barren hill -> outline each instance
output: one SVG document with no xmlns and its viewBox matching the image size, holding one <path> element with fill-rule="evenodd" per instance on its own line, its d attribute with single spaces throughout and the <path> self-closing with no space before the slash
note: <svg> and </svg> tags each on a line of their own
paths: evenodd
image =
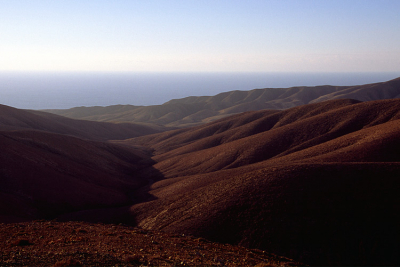
<svg viewBox="0 0 400 267">
<path fill-rule="evenodd" d="M 120 141 L 126 144 L 139 144 L 148 146 L 155 150 L 155 159 L 158 163 L 154 166 L 168 177 L 188 175 L 239 167 L 266 160 L 276 160 L 281 157 L 319 145 L 324 144 L 320 151 L 324 150 L 328 141 L 334 140 L 355 132 L 362 137 L 369 127 L 389 122 L 400 118 L 400 99 L 357 103 L 350 100 L 338 100 L 302 106 L 282 111 L 261 111 L 244 113 L 219 121 L 201 126 L 140 137 L 130 140 Z M 350 144 L 340 142 L 328 150 L 343 149 Z M 382 136 L 377 136 L 380 142 L 394 142 L 396 138 L 379 139 Z M 397 129 L 397 120 L 389 130 L 390 129 Z M 357 162 L 362 160 L 362 155 L 358 154 Z M 396 130 L 391 132 L 396 135 Z M 303 155 L 298 159 L 304 159 Z M 352 143 L 359 141 L 355 139 Z"/>
<path fill-rule="evenodd" d="M 115 123 L 95 122 L 71 119 L 65 117 L 43 112 L 23 110 L 3 105 L 0 105 L 0 130 L 36 130 L 55 133 L 75 136 L 81 138 L 95 140 L 100 140 L 104 141 L 112 139 L 118 140 L 159 132 L 164 129 L 161 127 L 130 123 Z"/>
<path fill-rule="evenodd" d="M 141 151 L 107 143 L 88 141 L 69 136 L 35 131 L 1 131 L 0 136 L 1 149 L 0 162 L 0 221 L 4 222 L 23 221 L 29 219 L 53 218 L 64 213 L 85 209 L 112 207 L 131 204 L 133 198 L 132 191 L 148 183 L 147 179 L 138 174 L 139 170 L 152 164 L 150 157 Z"/>
<path fill-rule="evenodd" d="M 212 240 L 259 248 L 311 264 L 353 265 L 387 265 L 400 263 L 397 254 L 400 238 L 396 227 L 400 222 L 400 199 L 397 192 L 400 188 L 400 120 L 400 99 L 365 102 L 336 100 L 302 106 L 282 111 L 269 111 L 249 112 L 201 126 L 141 137 L 122 142 L 149 146 L 155 150 L 155 168 L 162 173 L 164 178 L 150 186 L 149 193 L 156 199 L 132 206 L 131 213 L 140 227 L 206 237 Z"/>
<path fill-rule="evenodd" d="M 89 141 L 57 133 L 32 130 L 9 131 L 14 122 L 18 127 L 19 120 L 6 124 L 8 130 L 0 133 L 2 148 L 0 172 L 1 221 L 11 221 L 44 218 L 56 218 L 62 221 L 70 220 L 129 224 L 148 230 L 196 236 L 223 243 L 228 243 L 266 251 L 312 265 L 399 265 L 400 235 L 398 229 L 400 222 L 400 152 L 400 99 L 393 99 L 363 102 L 346 99 L 334 99 L 281 110 L 248 111 L 202 125 L 108 142 Z M 385 86 L 393 88 L 390 81 Z"/>
<path fill-rule="evenodd" d="M 47 110 L 45 111 L 68 117 L 96 121 L 139 122 L 153 123 L 166 126 L 177 127 L 183 127 L 192 126 L 213 121 L 231 115 L 247 111 L 269 109 L 286 109 L 302 105 L 337 99 L 353 99 L 361 101 L 367 101 L 396 98 L 400 98 L 400 78 L 385 82 L 355 86 L 331 86 L 327 85 L 323 86 L 308 87 L 276 88 L 256 89 L 248 91 L 232 91 L 218 94 L 214 96 L 190 97 L 171 100 L 161 105 L 149 106 L 142 106 L 120 105 L 104 107 L 80 107 L 64 110 Z"/>
<path fill-rule="evenodd" d="M 132 191 L 148 183 L 148 179 L 139 175 L 139 170 L 152 165 L 149 152 L 145 149 L 138 149 L 116 145 L 104 141 L 111 139 L 120 139 L 158 132 L 155 128 L 139 124 L 95 122 L 71 119 L 48 113 L 22 110 L 6 106 L 0 104 L 0 142 L 1 146 L 0 165 L 0 221 L 6 222 L 21 221 L 29 219 L 52 218 L 67 212 L 99 207 L 112 207 L 131 204 L 135 197 Z"/>
</svg>

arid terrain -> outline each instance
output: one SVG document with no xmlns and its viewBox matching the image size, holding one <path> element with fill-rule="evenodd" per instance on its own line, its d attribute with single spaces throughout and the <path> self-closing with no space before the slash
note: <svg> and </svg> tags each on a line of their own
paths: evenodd
<svg viewBox="0 0 400 267">
<path fill-rule="evenodd" d="M 299 264 L 288 259 L 271 254 L 264 251 L 229 245 L 210 242 L 202 238 L 188 237 L 181 235 L 145 230 L 132 227 L 117 225 L 92 224 L 80 222 L 61 223 L 40 221 L 26 223 L 1 225 L 0 232 L 1 249 L 2 253 L 1 265 L 26 266 L 261 266 L 295 266 Z"/>
<path fill-rule="evenodd" d="M 78 107 L 70 109 L 50 110 L 45 111 L 75 119 L 82 119 L 94 121 L 151 123 L 171 127 L 184 127 L 193 126 L 214 121 L 235 114 L 247 111 L 270 109 L 286 109 L 302 105 L 330 100 L 341 99 L 353 99 L 361 101 L 368 101 L 397 98 L 400 98 L 400 79 L 398 78 L 390 81 L 356 86 L 336 86 L 326 85 L 311 87 L 303 87 L 254 89 L 249 91 L 231 91 L 218 94 L 214 96 L 190 97 L 179 99 L 173 99 L 161 105 L 147 106 L 117 105 L 105 107 Z"/>
<path fill-rule="evenodd" d="M 213 97 L 190 98 L 170 101 L 166 110 L 160 105 L 147 114 L 144 108 L 134 107 L 147 116 L 147 120 L 125 120 L 120 111 L 126 109 L 127 118 L 131 116 L 130 106 L 69 109 L 69 115 L 81 112 L 80 120 L 38 111 L 21 110 L 5 106 L 0 106 L 0 140 L 2 151 L 0 158 L 0 211 L 2 254 L 0 265 L 132 265 L 239 265 L 278 266 L 302 264 L 313 265 L 400 265 L 398 254 L 400 250 L 400 162 L 400 78 L 385 83 L 348 87 L 289 88 L 270 100 L 285 104 L 272 107 L 259 96 L 276 91 L 267 89 L 226 93 Z M 177 112 L 186 105 L 194 109 L 200 102 L 202 106 L 198 114 L 210 114 L 186 124 L 188 115 L 184 119 L 167 111 Z M 107 119 L 101 122 L 89 121 L 94 116 L 92 112 Z M 162 123 L 160 118 L 175 117 Z M 220 119 L 213 117 L 217 109 Z"/>
</svg>

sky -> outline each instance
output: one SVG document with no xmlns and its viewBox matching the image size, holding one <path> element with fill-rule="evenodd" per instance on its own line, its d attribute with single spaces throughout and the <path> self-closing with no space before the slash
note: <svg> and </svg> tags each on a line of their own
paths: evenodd
<svg viewBox="0 0 400 267">
<path fill-rule="evenodd" d="M 400 0 L 217 0 L 159 0 L 55 0 L 0 0 L 0 71 L 53 71 L 162 72 L 395 72 L 400 71 Z"/>
</svg>

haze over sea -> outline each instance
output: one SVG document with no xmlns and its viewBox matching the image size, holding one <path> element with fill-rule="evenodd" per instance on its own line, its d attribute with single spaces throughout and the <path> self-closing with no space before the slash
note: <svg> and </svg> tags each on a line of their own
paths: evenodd
<svg viewBox="0 0 400 267">
<path fill-rule="evenodd" d="M 164 103 L 170 100 L 190 96 L 198 96 L 215 95 L 222 92 L 237 90 L 250 90 L 258 88 L 285 88 L 295 86 L 338 85 L 356 85 L 386 81 L 398 77 L 399 73 L 390 72 L 374 73 L 286 73 L 280 72 L 258 73 L 234 72 L 196 73 L 143 73 L 81 72 L 0 72 L 0 103 L 9 106 L 25 109 L 63 109 L 80 106 L 104 106 L 120 104 L 143 105 L 155 105 Z"/>
</svg>

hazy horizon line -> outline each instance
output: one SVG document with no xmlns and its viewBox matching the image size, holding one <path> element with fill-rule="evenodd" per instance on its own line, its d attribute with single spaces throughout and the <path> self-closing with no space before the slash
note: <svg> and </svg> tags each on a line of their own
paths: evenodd
<svg viewBox="0 0 400 267">
<path fill-rule="evenodd" d="M 202 74 L 200 73 L 208 74 L 217 73 L 215 74 L 226 73 L 239 73 L 252 74 L 250 73 L 259 74 L 267 73 L 270 74 L 310 74 L 314 73 L 319 74 L 341 74 L 374 73 L 398 73 L 400 76 L 400 71 L 99 71 L 95 70 L 91 71 L 85 70 L 81 71 L 77 70 L 76 71 L 68 70 L 0 70 L 0 73 L 50 73 L 48 74 L 55 73 L 53 74 L 60 73 L 119 73 L 123 74 L 136 73 L 142 73 L 175 74 L 185 74 L 185 73 L 189 74 L 193 73 L 194 74 Z"/>
</svg>

